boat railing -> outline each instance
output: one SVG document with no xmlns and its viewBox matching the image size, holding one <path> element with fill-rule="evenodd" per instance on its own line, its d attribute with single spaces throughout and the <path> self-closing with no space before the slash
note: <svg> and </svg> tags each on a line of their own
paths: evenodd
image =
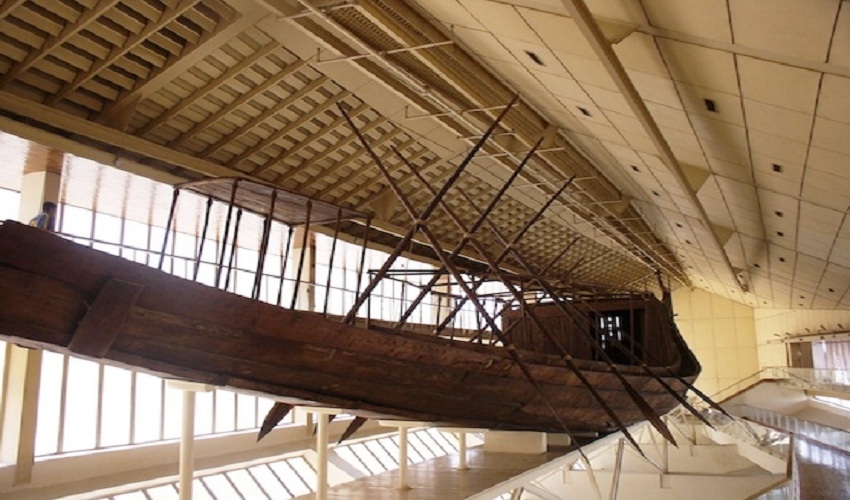
<svg viewBox="0 0 850 500">
<path fill-rule="evenodd" d="M 164 252 L 160 249 L 146 248 L 69 233 L 55 233 L 69 240 L 151 267 L 158 267 L 162 255 L 163 264 L 160 269 L 166 273 L 215 287 L 214 267 L 219 263 L 204 257 L 198 266 L 202 269 L 193 280 L 196 257 L 168 249 Z M 317 279 L 313 282 L 307 282 L 302 279 L 300 285 L 314 287 L 315 311 L 326 309 L 330 316 L 342 316 L 355 301 L 358 293 L 354 289 L 331 285 L 329 293 L 325 293 L 328 285 L 324 279 Z M 375 290 L 363 310 L 364 315 L 361 319 L 394 323 L 409 304 L 411 300 L 410 294 L 403 293 L 397 296 Z M 284 277 L 268 272 L 262 272 L 262 278 L 274 286 L 263 286 L 259 300 L 269 303 L 288 304 L 296 284 L 295 278 Z M 450 338 L 470 338 L 481 330 L 472 306 L 463 309 L 443 332 L 443 336 Z M 438 308 L 439 298 L 425 298 L 410 319 L 408 325 L 412 331 L 431 331 L 436 319 L 434 315 Z M 235 274 L 228 291 L 248 297 L 252 294 L 251 284 L 256 270 L 250 266 L 243 266 L 237 258 L 231 272 Z M 316 262 L 317 268 L 327 267 L 327 263 Z M 329 308 L 325 308 L 324 299 L 329 296 Z M 485 343 L 490 336 L 482 336 Z M 278 288 L 282 288 L 282 294 L 277 293 Z M 278 285 L 282 279 L 283 285 Z"/>
</svg>

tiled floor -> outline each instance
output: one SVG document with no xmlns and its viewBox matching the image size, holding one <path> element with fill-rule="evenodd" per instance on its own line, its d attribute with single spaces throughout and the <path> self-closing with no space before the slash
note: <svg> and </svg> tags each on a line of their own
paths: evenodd
<svg viewBox="0 0 850 500">
<path fill-rule="evenodd" d="M 410 489 L 398 490 L 398 469 L 339 485 L 329 490 L 327 498 L 333 500 L 432 500 L 436 499 L 445 500 L 462 499 L 552 460 L 567 453 L 567 449 L 536 455 L 500 453 L 484 453 L 479 447 L 468 451 L 468 470 L 457 470 L 458 460 L 457 454 L 441 457 L 410 466 L 408 470 L 408 482 Z M 296 500 L 314 499 L 316 495 L 305 495 Z"/>
<path fill-rule="evenodd" d="M 829 500 L 850 499 L 850 453 L 824 446 L 798 435 L 796 443 L 797 477 L 801 500 Z"/>
</svg>

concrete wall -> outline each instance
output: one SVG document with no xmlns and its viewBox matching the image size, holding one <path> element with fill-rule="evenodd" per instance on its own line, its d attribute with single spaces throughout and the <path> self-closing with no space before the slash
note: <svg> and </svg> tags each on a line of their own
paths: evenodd
<svg viewBox="0 0 850 500">
<path fill-rule="evenodd" d="M 702 290 L 681 288 L 673 293 L 673 304 L 677 324 L 682 334 L 702 365 L 703 371 L 696 383 L 697 387 L 708 395 L 713 395 L 720 391 L 753 374 L 759 370 L 754 315 L 752 308 Z"/>
</svg>

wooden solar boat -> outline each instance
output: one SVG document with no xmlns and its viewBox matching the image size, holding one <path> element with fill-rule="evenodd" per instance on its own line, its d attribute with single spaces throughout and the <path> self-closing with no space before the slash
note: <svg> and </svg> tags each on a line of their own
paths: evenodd
<svg viewBox="0 0 850 500">
<path fill-rule="evenodd" d="M 285 403 L 340 407 L 358 416 L 408 419 L 466 427 L 557 432 L 611 432 L 647 418 L 654 419 L 679 405 L 698 373 L 699 365 L 680 337 L 665 304 L 649 295 L 587 300 L 572 306 L 572 317 L 563 316 L 557 304 L 540 304 L 533 308 L 549 332 L 542 333 L 523 308 L 505 312 L 502 327 L 515 346 L 491 345 L 347 323 L 319 314 L 282 308 L 196 283 L 67 240 L 55 234 L 8 221 L 0 226 L 0 337 L 17 344 L 81 356 L 158 375 L 267 395 Z"/>
</svg>

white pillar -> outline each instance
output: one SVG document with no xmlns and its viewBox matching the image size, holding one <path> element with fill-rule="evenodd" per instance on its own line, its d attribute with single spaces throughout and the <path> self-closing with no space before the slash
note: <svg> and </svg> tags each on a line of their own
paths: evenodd
<svg viewBox="0 0 850 500">
<path fill-rule="evenodd" d="M 398 431 L 399 433 L 399 466 L 398 489 L 402 490 L 409 489 L 408 480 L 408 431 L 407 427 L 399 427 Z"/>
<path fill-rule="evenodd" d="M 215 389 L 214 386 L 179 380 L 167 380 L 168 386 L 183 391 L 183 402 L 181 432 L 181 438 L 179 450 L 179 500 L 191 500 L 194 474 L 194 442 L 195 434 L 194 429 L 196 392 L 209 392 Z"/>
<path fill-rule="evenodd" d="M 326 500 L 328 487 L 328 476 L 327 472 L 328 466 L 327 456 L 328 446 L 328 415 L 324 413 L 317 413 L 316 416 L 318 420 L 317 439 L 316 443 L 317 455 L 317 469 L 316 500 Z"/>
<path fill-rule="evenodd" d="M 183 404 L 182 427 L 179 456 L 179 496 L 180 500 L 192 500 L 192 486 L 194 471 L 194 428 L 196 395 L 194 391 L 190 390 L 183 390 Z"/>
<path fill-rule="evenodd" d="M 458 470 L 464 470 L 468 469 L 467 456 L 467 447 L 466 432 L 462 431 L 458 433 L 459 449 L 459 457 Z"/>
</svg>

